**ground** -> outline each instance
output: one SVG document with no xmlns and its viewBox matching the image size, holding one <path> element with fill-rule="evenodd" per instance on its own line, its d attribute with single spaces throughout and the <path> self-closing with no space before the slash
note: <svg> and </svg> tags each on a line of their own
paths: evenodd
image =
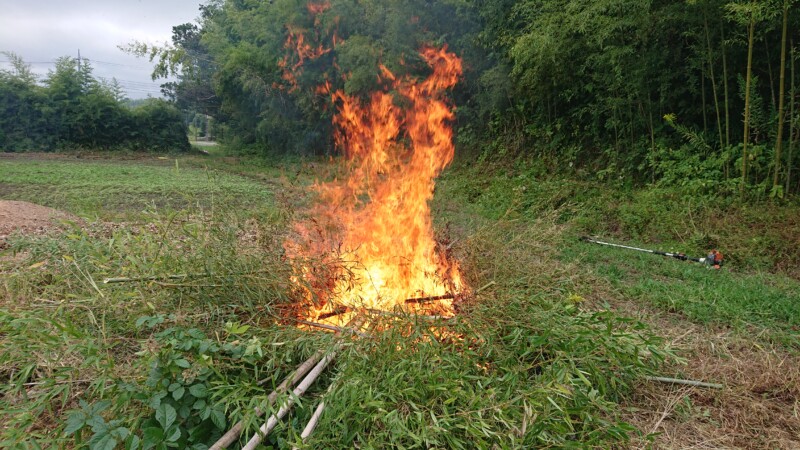
<svg viewBox="0 0 800 450">
<path fill-rule="evenodd" d="M 657 232 L 670 227 L 641 223 L 643 215 L 634 202 L 614 198 L 608 210 L 587 207 L 571 182 L 483 176 L 464 167 L 448 172 L 439 183 L 432 211 L 441 240 L 450 242 L 473 285 L 489 287 L 463 306 L 454 341 L 408 345 L 410 354 L 390 339 L 360 347 L 339 367 L 343 384 L 331 383 L 335 395 L 315 446 L 334 448 L 359 439 L 364 447 L 456 448 L 464 442 L 522 446 L 564 445 L 558 435 L 579 439 L 586 447 L 800 449 L 800 286 L 795 273 L 776 262 L 746 257 L 746 246 L 773 245 L 756 240 L 733 241 L 751 231 L 730 229 L 730 236 L 711 235 L 693 222 L 695 236 L 672 241 Z M 292 369 L 291 350 L 305 355 L 319 342 L 289 329 L 272 334 L 274 313 L 287 305 L 280 240 L 313 177 L 325 176 L 324 163 L 294 162 L 283 167 L 213 154 L 209 156 L 174 157 L 134 156 L 123 159 L 107 154 L 5 156 L 0 167 L 0 215 L 16 214 L 0 224 L 11 233 L 0 263 L 0 373 L 10 381 L 0 405 L 6 427 L 0 426 L 0 445 L 11 448 L 33 439 L 53 446 L 74 445 L 81 437 L 64 431 L 65 418 L 77 417 L 78 399 L 114 401 L 115 414 L 137 414 L 141 421 L 114 425 L 131 431 L 161 416 L 102 392 L 137 392 L 128 395 L 158 395 L 158 386 L 146 383 L 147 373 L 170 359 L 162 375 L 177 410 L 185 391 L 211 389 L 223 409 L 197 409 L 217 426 L 241 413 L 261 390 L 251 380 Z M 578 243 L 580 232 L 603 230 L 628 243 L 700 251 L 710 238 L 721 247 L 741 249 L 722 272 L 694 264 Z M 246 275 L 113 287 L 101 286 L 102 277 L 198 272 Z M 721 383 L 724 389 L 695 388 L 648 381 L 647 374 Z M 182 327 L 196 327 L 217 337 L 208 340 L 182 337 Z M 86 427 L 84 435 L 106 443 L 114 431 Z M 764 207 L 773 216 L 794 224 L 790 208 Z M 301 408 L 288 430 L 290 438 L 309 412 Z M 430 371 L 415 361 L 434 361 L 450 370 Z M 215 361 L 215 376 L 198 365 L 204 358 Z M 212 346 L 243 347 L 229 355 Z M 664 202 L 645 193 L 646 206 Z M 192 379 L 181 372 L 191 363 Z M 788 231 L 776 226 L 775 237 Z"/>
<path fill-rule="evenodd" d="M 56 228 L 59 220 L 68 220 L 75 221 L 80 220 L 75 216 L 65 212 L 27 202 L 21 201 L 0 200 L 0 249 L 4 246 L 6 240 L 9 234 L 16 231 L 29 235 L 32 234 L 43 233 L 49 230 Z"/>
</svg>

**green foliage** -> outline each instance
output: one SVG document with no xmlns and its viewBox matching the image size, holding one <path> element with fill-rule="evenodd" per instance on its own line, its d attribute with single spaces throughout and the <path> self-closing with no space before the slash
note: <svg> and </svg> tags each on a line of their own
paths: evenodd
<svg viewBox="0 0 800 450">
<path fill-rule="evenodd" d="M 233 423 L 244 419 L 246 439 L 260 423 L 253 413 L 273 387 L 316 350 L 330 347 L 332 336 L 278 324 L 274 311 L 291 298 L 290 271 L 283 259 L 280 245 L 289 215 L 268 204 L 267 210 L 245 207 L 184 210 L 146 216 L 147 225 L 90 223 L 50 236 L 11 238 L 8 253 L 19 257 L 0 260 L 0 373 L 6 381 L 0 389 L 0 413 L 6 426 L 0 429 L 0 446 L 151 449 L 205 448 Z M 464 267 L 475 287 L 497 279 L 498 285 L 464 307 L 458 320 L 447 323 L 386 322 L 387 332 L 349 343 L 323 381 L 305 396 L 277 436 L 265 444 L 284 449 L 300 441 L 297 436 L 321 394 L 330 388 L 322 422 L 308 445 L 320 448 L 352 447 L 383 448 L 390 446 L 472 448 L 496 443 L 503 446 L 566 446 L 579 441 L 598 448 L 624 444 L 634 430 L 618 419 L 619 404 L 639 376 L 652 373 L 665 356 L 658 339 L 642 325 L 607 312 L 590 311 L 560 290 L 540 290 L 550 283 L 572 289 L 573 268 L 560 264 L 547 248 L 554 243 L 556 226 L 548 221 L 525 222 L 507 220 L 473 234 L 464 248 Z M 147 276 L 175 273 L 198 274 L 180 281 L 103 285 L 98 281 L 107 276 Z M 125 181 L 119 193 L 153 183 L 153 177 L 123 177 L 112 169 L 131 170 L 126 163 L 105 162 L 101 171 Z M 71 161 L 52 173 L 73 172 L 84 182 L 80 166 L 98 173 L 97 164 Z M 253 185 L 241 177 L 221 178 L 247 192 Z M 158 170 L 139 166 L 135 174 L 159 174 Z M 183 196 L 195 189 L 186 177 Z M 237 172 L 254 165 L 226 167 Z M 32 182 L 16 175 L 15 184 Z M 258 225 L 246 220 L 257 215 Z"/>
<path fill-rule="evenodd" d="M 37 84 L 28 67 L 21 59 L 11 54 L 15 67 L 13 71 L 0 71 L 0 151 L 52 150 L 63 148 L 121 149 L 167 151 L 184 151 L 189 149 L 183 117 L 174 106 L 159 100 L 148 100 L 142 107 L 131 110 L 124 105 L 117 81 L 101 84 L 92 75 L 92 69 L 88 62 L 65 57 L 59 59 L 42 86 Z"/>
</svg>

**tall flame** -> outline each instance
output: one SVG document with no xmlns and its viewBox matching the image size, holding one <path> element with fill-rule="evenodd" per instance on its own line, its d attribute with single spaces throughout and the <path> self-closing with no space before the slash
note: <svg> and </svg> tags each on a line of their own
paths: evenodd
<svg viewBox="0 0 800 450">
<path fill-rule="evenodd" d="M 331 94 L 339 109 L 333 120 L 337 127 L 336 142 L 347 157 L 346 177 L 316 186 L 321 198 L 310 214 L 313 220 L 297 224 L 296 229 L 303 238 L 286 244 L 290 256 L 321 257 L 335 252 L 341 263 L 332 272 L 304 266 L 301 276 L 318 298 L 316 312 L 334 311 L 337 306 L 391 310 L 398 305 L 405 307 L 405 299 L 455 294 L 463 289 L 459 268 L 435 243 L 429 203 L 433 196 L 436 178 L 454 157 L 453 133 L 450 124 L 455 114 L 444 98 L 444 91 L 455 85 L 462 72 L 461 60 L 445 49 L 424 48 L 420 53 L 434 71 L 429 77 L 419 82 L 407 77 L 398 78 L 382 66 L 383 78 L 400 99 L 388 92 L 374 92 L 366 104 L 340 91 Z M 438 314 L 452 313 L 452 299 L 436 302 Z"/>
<path fill-rule="evenodd" d="M 392 310 L 398 306 L 408 311 L 407 298 L 436 297 L 437 302 L 423 310 L 446 316 L 453 313 L 452 297 L 464 289 L 458 266 L 435 241 L 429 203 L 433 197 L 436 178 L 455 156 L 451 123 L 454 117 L 453 108 L 446 102 L 445 91 L 456 84 L 462 73 L 461 60 L 445 48 L 423 48 L 420 54 L 432 69 L 431 75 L 420 81 L 411 77 L 398 77 L 381 65 L 381 79 L 385 86 L 384 91 L 374 92 L 366 103 L 339 90 L 330 94 L 338 109 L 332 121 L 336 127 L 335 141 L 346 157 L 341 178 L 314 186 L 319 198 L 306 219 L 295 224 L 296 238 L 286 241 L 285 248 L 297 269 L 296 284 L 304 287 L 313 305 L 311 314 L 315 319 L 326 313 L 339 312 L 346 308 Z M 300 61 L 320 54 L 320 50 L 313 51 L 293 34 Z M 331 84 L 327 83 L 317 93 L 329 93 Z M 310 5 L 309 12 L 318 13 Z"/>
</svg>

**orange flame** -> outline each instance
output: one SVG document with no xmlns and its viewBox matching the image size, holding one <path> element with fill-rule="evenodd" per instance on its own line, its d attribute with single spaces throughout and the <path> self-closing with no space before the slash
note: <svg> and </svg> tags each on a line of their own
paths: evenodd
<svg viewBox="0 0 800 450">
<path fill-rule="evenodd" d="M 455 116 L 443 93 L 455 85 L 462 73 L 461 59 L 445 49 L 424 48 L 420 53 L 432 69 L 432 75 L 420 81 L 407 77 L 397 77 L 381 66 L 382 78 L 388 86 L 385 92 L 374 92 L 366 104 L 338 90 L 331 95 L 339 109 L 333 120 L 337 128 L 336 141 L 346 156 L 346 177 L 316 186 L 321 199 L 311 211 L 311 220 L 295 224 L 300 239 L 286 242 L 287 253 L 295 262 L 307 257 L 317 263 L 301 263 L 296 282 L 306 287 L 315 305 L 315 314 L 330 312 L 342 307 L 392 310 L 398 306 L 406 310 L 420 308 L 407 305 L 405 300 L 411 298 L 455 295 L 465 289 L 458 267 L 435 242 L 429 204 L 433 196 L 436 178 L 454 157 L 453 133 L 450 123 Z M 442 315 L 452 315 L 452 299 L 433 302 L 434 307 L 426 312 Z M 321 261 L 332 260 L 338 263 L 327 267 Z"/>
<path fill-rule="evenodd" d="M 288 35 L 283 47 L 290 51 L 278 64 L 283 71 L 282 79 L 289 84 L 289 92 L 295 91 L 298 85 L 297 78 L 302 72 L 302 67 L 306 61 L 317 59 L 331 51 L 331 49 L 327 49 L 321 44 L 315 47 L 306 42 L 306 38 L 303 30 L 291 25 L 287 25 Z M 317 27 L 320 23 L 319 15 L 331 8 L 330 1 L 325 1 L 321 3 L 308 3 L 306 6 L 310 15 L 314 17 L 314 26 Z M 290 55 L 296 55 L 297 61 L 292 64 L 290 62 Z M 338 38 L 335 32 L 333 38 L 334 48 L 337 44 Z"/>
</svg>

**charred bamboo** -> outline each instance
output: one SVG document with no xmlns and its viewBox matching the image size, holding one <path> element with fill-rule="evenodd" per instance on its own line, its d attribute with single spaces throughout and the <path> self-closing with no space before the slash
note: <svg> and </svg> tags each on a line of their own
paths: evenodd
<svg viewBox="0 0 800 450">
<path fill-rule="evenodd" d="M 456 297 L 452 294 L 444 294 L 446 295 L 423 297 L 406 299 L 404 303 L 411 304 L 416 303 L 418 304 L 438 301 L 454 299 Z"/>
<path fill-rule="evenodd" d="M 348 307 L 344 306 L 338 306 L 340 307 L 336 307 L 333 311 L 326 313 L 320 314 L 317 318 L 317 320 L 322 320 L 340 315 L 347 313 L 350 309 Z"/>
</svg>

